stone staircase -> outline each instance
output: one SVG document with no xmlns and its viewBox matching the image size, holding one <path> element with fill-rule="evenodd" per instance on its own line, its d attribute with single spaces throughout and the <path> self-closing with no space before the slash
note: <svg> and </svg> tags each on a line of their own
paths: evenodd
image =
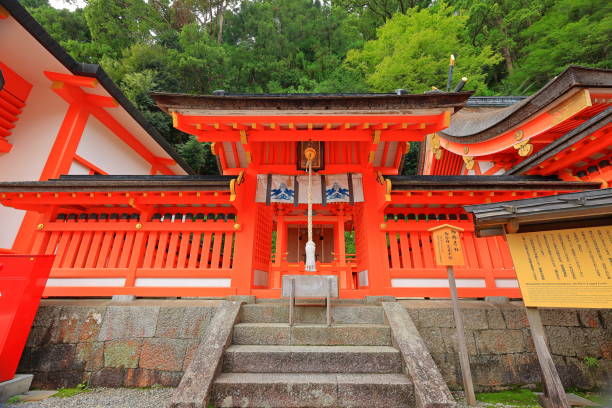
<svg viewBox="0 0 612 408">
<path fill-rule="evenodd" d="M 333 326 L 325 326 L 325 308 L 321 306 L 300 306 L 296 308 L 296 326 L 288 327 L 288 306 L 284 303 L 259 303 L 242 305 L 238 323 L 234 325 L 232 343 L 224 352 L 221 372 L 214 380 L 210 402 L 216 407 L 381 407 L 389 408 L 415 406 L 414 385 L 403 372 L 403 361 L 400 353 L 392 344 L 391 329 L 386 323 L 382 306 L 359 304 L 335 303 L 333 307 Z"/>
</svg>

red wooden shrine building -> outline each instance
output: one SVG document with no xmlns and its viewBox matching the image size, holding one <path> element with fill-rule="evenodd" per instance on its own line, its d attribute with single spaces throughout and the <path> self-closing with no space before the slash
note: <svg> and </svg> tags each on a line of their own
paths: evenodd
<svg viewBox="0 0 612 408">
<path fill-rule="evenodd" d="M 476 237 L 472 221 L 462 205 L 503 201 L 608 187 L 612 177 L 611 157 L 612 71 L 571 67 L 530 98 L 472 98 L 470 93 L 294 95 L 152 95 L 160 108 L 172 116 L 174 127 L 212 145 L 222 176 L 177 175 L 185 171 L 161 156 L 141 154 L 152 160 L 156 170 L 136 172 L 111 171 L 80 174 L 64 170 L 19 181 L 5 178 L 0 185 L 0 202 L 8 208 L 28 212 L 30 220 L 20 225 L 20 243 L 12 249 L 24 253 L 57 254 L 45 296 L 200 296 L 255 295 L 269 299 L 280 296 L 281 275 L 304 273 L 307 195 L 304 150 L 311 146 L 317 153 L 313 166 L 314 240 L 316 244 L 317 274 L 338 274 L 342 298 L 358 298 L 367 295 L 390 295 L 400 297 L 448 297 L 446 270 L 434 264 L 429 229 L 446 222 L 464 228 L 465 266 L 455 268 L 460 296 L 475 297 L 498 295 L 521 297 L 504 237 Z M 410 142 L 421 142 L 420 176 L 399 176 Z M 73 72 L 61 78 L 73 88 L 66 97 L 87 89 L 92 76 Z M 109 101 L 92 96 L 66 100 L 72 110 L 92 101 Z M 118 108 L 104 105 L 86 109 L 103 116 Z M 159 149 L 160 142 L 151 137 L 148 149 Z M 126 142 L 125 151 L 135 151 L 134 145 Z M 104 159 L 93 154 L 87 162 Z"/>
</svg>

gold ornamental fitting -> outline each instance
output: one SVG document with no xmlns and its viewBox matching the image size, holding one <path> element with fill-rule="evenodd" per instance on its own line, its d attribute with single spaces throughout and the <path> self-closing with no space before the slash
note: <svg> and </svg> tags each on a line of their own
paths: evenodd
<svg viewBox="0 0 612 408">
<path fill-rule="evenodd" d="M 240 225 L 239 223 L 234 223 L 233 227 L 235 230 L 239 230 L 241 226 Z"/>
<path fill-rule="evenodd" d="M 524 131 L 522 130 L 517 130 L 515 133 L 515 138 L 517 141 L 522 139 L 523 135 L 524 135 Z"/>
<path fill-rule="evenodd" d="M 43 230 L 44 228 L 44 224 L 41 223 L 37 225 L 37 229 L 39 230 Z"/>
<path fill-rule="evenodd" d="M 310 147 L 309 147 L 305 149 L 304 154 L 307 161 L 313 161 L 316 156 L 316 151 L 314 148 Z"/>
<path fill-rule="evenodd" d="M 137 223 L 135 226 L 136 229 L 140 229 L 144 226 L 140 223 Z"/>
<path fill-rule="evenodd" d="M 380 228 L 384 230 L 385 229 L 387 228 L 387 224 L 385 223 L 381 223 L 380 226 Z"/>
</svg>

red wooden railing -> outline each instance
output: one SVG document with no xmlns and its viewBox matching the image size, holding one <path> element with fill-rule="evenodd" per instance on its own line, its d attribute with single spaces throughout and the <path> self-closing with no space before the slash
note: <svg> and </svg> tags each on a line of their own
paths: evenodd
<svg viewBox="0 0 612 408">
<path fill-rule="evenodd" d="M 203 214 L 155 216 L 150 221 L 141 221 L 137 214 L 71 214 L 67 216 L 60 216 L 45 225 L 37 232 L 33 249 L 33 253 L 57 254 L 45 293 L 48 296 L 106 296 L 118 294 L 130 294 L 140 296 L 210 296 L 235 294 L 232 285 L 234 242 L 237 230 L 233 221 L 223 213 L 210 218 Z"/>
<path fill-rule="evenodd" d="M 520 297 L 520 291 L 516 285 L 516 276 L 508 247 L 503 237 L 493 237 L 479 238 L 475 236 L 473 223 L 469 220 L 392 220 L 387 220 L 384 232 L 387 240 L 387 261 L 389 266 L 391 282 L 391 293 L 396 296 L 447 297 L 449 293 L 446 268 L 435 265 L 430 228 L 449 223 L 464 229 L 461 237 L 466 265 L 454 267 L 460 295 L 466 297 L 502 296 Z"/>
</svg>

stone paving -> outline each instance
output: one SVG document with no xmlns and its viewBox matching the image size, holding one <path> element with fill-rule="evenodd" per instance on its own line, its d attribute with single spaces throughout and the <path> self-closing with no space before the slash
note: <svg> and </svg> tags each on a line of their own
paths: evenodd
<svg viewBox="0 0 612 408">
<path fill-rule="evenodd" d="M 0 405 L 3 408 L 112 408 L 163 408 L 170 398 L 174 389 L 172 388 L 153 387 L 148 389 L 137 389 L 117 388 L 113 389 L 103 388 L 99 388 L 67 398 L 57 398 L 53 397 L 39 402 L 31 402 L 25 403 Z M 452 392 L 458 403 L 457 408 L 463 408 L 467 407 L 461 392 Z M 513 408 L 517 407 L 512 405 L 479 403 L 478 407 Z M 519 408 L 526 408 L 524 405 Z"/>
</svg>

